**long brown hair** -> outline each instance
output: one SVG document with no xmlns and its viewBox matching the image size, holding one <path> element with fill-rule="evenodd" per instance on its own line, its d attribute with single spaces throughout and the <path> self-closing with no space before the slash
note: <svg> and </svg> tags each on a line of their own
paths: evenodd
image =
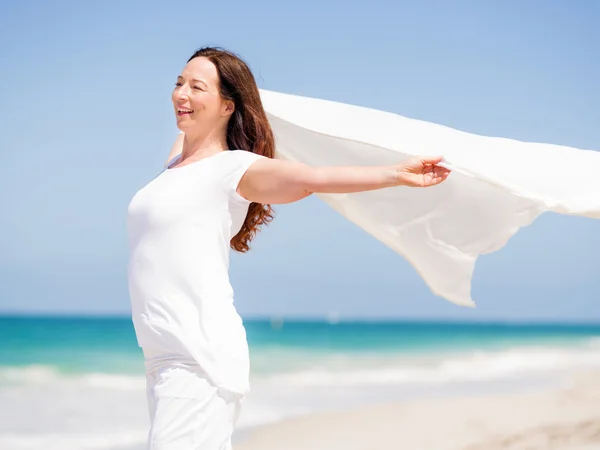
<svg viewBox="0 0 600 450">
<path fill-rule="evenodd" d="M 246 63 L 237 55 L 224 49 L 216 47 L 206 47 L 198 50 L 191 56 L 188 62 L 197 57 L 204 57 L 211 61 L 216 67 L 218 73 L 220 93 L 223 98 L 233 101 L 235 105 L 234 112 L 228 121 L 227 136 L 227 142 L 230 149 L 237 149 L 249 151 L 273 159 L 275 151 L 275 143 L 273 133 L 264 110 L 257 85 L 254 76 Z M 230 244 L 231 248 L 239 252 L 245 252 L 250 249 L 249 244 L 263 225 L 271 221 L 274 216 L 274 211 L 270 205 L 252 202 L 249 206 L 248 213 L 240 230 L 231 240 Z"/>
</svg>

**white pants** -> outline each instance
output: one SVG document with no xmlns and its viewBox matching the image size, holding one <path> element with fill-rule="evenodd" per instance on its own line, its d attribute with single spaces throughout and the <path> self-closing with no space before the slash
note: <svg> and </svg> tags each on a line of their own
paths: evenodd
<svg viewBox="0 0 600 450">
<path fill-rule="evenodd" d="M 242 397 L 222 390 L 210 384 L 201 374 L 182 367 L 168 367 L 147 375 L 147 394 L 151 425 L 147 446 L 147 450 L 231 450 L 231 438 L 241 405 Z"/>
</svg>

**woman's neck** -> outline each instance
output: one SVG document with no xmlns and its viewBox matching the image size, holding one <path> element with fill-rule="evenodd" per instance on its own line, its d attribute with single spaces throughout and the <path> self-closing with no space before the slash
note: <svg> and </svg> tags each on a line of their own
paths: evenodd
<svg viewBox="0 0 600 450">
<path fill-rule="evenodd" d="M 193 160 L 198 160 L 229 149 L 227 144 L 226 133 L 224 132 L 218 134 L 214 133 L 202 134 L 190 134 L 186 133 L 184 139 L 182 153 L 182 160 L 186 160 L 190 158 Z"/>
</svg>

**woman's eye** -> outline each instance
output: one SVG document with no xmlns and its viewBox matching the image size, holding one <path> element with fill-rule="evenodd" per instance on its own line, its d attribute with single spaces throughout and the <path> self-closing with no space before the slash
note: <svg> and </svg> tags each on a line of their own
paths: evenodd
<svg viewBox="0 0 600 450">
<path fill-rule="evenodd" d="M 175 85 L 176 86 L 178 87 L 182 85 L 182 83 L 180 82 L 176 82 Z"/>
<path fill-rule="evenodd" d="M 203 89 L 199 86 L 194 86 L 194 89 L 202 91 L 205 89 Z"/>
</svg>

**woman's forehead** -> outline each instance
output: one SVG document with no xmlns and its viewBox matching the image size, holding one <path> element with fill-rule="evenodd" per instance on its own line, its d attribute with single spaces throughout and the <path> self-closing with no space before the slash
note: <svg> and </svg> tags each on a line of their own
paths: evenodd
<svg viewBox="0 0 600 450">
<path fill-rule="evenodd" d="M 186 79 L 198 81 L 201 81 L 208 85 L 219 85 L 219 79 L 217 70 L 214 64 L 206 58 L 197 57 L 186 64 L 178 78 L 180 77 Z"/>
</svg>

